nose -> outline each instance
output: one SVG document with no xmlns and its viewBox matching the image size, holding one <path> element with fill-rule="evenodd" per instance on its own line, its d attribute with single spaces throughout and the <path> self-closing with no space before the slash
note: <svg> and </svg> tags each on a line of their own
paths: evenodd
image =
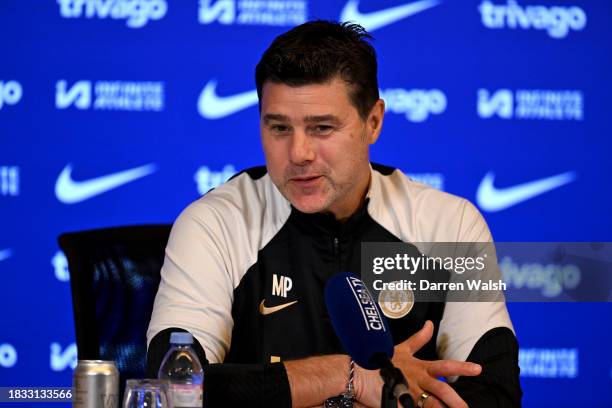
<svg viewBox="0 0 612 408">
<path fill-rule="evenodd" d="M 289 158 L 292 163 L 296 165 L 303 165 L 307 164 L 311 162 L 315 159 L 315 152 L 312 143 L 310 139 L 305 133 L 300 131 L 296 131 L 293 135 L 290 145 Z"/>
</svg>

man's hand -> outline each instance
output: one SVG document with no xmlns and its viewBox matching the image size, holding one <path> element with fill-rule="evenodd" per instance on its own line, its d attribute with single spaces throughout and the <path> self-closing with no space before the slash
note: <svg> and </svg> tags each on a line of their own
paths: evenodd
<svg viewBox="0 0 612 408">
<path fill-rule="evenodd" d="M 475 376 L 480 374 L 481 366 L 473 363 L 450 360 L 427 361 L 418 359 L 412 356 L 431 339 L 433 332 L 433 325 L 432 321 L 427 321 L 422 329 L 400 344 L 395 347 L 392 361 L 394 365 L 402 371 L 409 385 L 410 393 L 415 403 L 419 400 L 422 393 L 426 392 L 432 396 L 425 401 L 425 408 L 431 408 L 447 406 L 451 408 L 463 408 L 468 406 L 451 387 L 446 383 L 437 379 L 438 377 L 459 376 Z M 368 406 L 375 407 L 380 406 L 383 382 L 377 370 L 366 370 L 356 366 L 355 377 L 355 387 L 358 401 Z"/>
</svg>

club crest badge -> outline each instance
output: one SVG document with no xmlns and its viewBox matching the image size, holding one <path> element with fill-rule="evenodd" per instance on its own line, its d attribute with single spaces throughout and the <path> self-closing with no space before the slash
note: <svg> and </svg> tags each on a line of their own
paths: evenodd
<svg viewBox="0 0 612 408">
<path fill-rule="evenodd" d="M 378 305 L 385 316 L 392 319 L 398 319 L 407 315 L 412 309 L 414 305 L 414 292 L 410 289 L 403 290 L 380 290 L 378 298 Z"/>
</svg>

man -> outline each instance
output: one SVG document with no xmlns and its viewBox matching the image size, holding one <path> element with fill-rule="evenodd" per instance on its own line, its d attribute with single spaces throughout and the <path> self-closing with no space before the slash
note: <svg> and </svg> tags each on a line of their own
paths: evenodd
<svg viewBox="0 0 612 408">
<path fill-rule="evenodd" d="M 210 363 L 205 370 L 205 406 L 317 406 L 347 390 L 349 359 L 343 352 L 327 314 L 322 293 L 328 278 L 341 271 L 359 272 L 360 242 L 491 242 L 490 232 L 478 211 L 467 201 L 411 181 L 398 170 L 369 163 L 369 147 L 380 136 L 385 108 L 378 94 L 376 57 L 367 33 L 358 25 L 318 21 L 303 24 L 276 38 L 261 59 L 256 70 L 262 141 L 267 166 L 245 171 L 190 205 L 177 219 L 170 238 L 148 334 L 148 366 L 153 376 L 168 345 L 169 332 L 179 329 L 194 333 L 200 357 Z M 518 347 L 504 303 L 419 303 L 404 317 L 389 320 L 396 346 L 394 361 L 409 381 L 412 398 L 422 407 L 519 406 L 521 394 L 518 378 Z M 380 405 L 382 382 L 378 373 L 356 367 L 353 380 L 358 403 L 368 406 Z M 459 378 L 452 384 L 440 381 L 438 377 Z"/>
</svg>

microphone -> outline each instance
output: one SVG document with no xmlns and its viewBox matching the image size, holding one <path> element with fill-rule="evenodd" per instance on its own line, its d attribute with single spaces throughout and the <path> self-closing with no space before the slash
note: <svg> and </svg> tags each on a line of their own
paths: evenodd
<svg viewBox="0 0 612 408">
<path fill-rule="evenodd" d="M 404 407 L 413 407 L 414 403 L 408 393 L 408 385 L 401 371 L 392 365 L 391 361 L 394 351 L 393 340 L 387 322 L 363 281 L 353 273 L 340 273 L 330 278 L 326 285 L 324 295 L 328 313 L 335 331 L 346 351 L 359 366 L 370 370 L 381 369 L 380 373 L 386 385 L 383 387 L 382 408 L 395 406 L 397 398 Z"/>
<path fill-rule="evenodd" d="M 325 300 L 328 313 L 335 331 L 346 351 L 358 365 L 368 370 L 380 369 L 384 360 L 389 360 L 394 356 L 393 341 L 387 323 L 364 283 L 355 275 L 351 273 L 341 273 L 330 278 L 325 287 Z"/>
</svg>

